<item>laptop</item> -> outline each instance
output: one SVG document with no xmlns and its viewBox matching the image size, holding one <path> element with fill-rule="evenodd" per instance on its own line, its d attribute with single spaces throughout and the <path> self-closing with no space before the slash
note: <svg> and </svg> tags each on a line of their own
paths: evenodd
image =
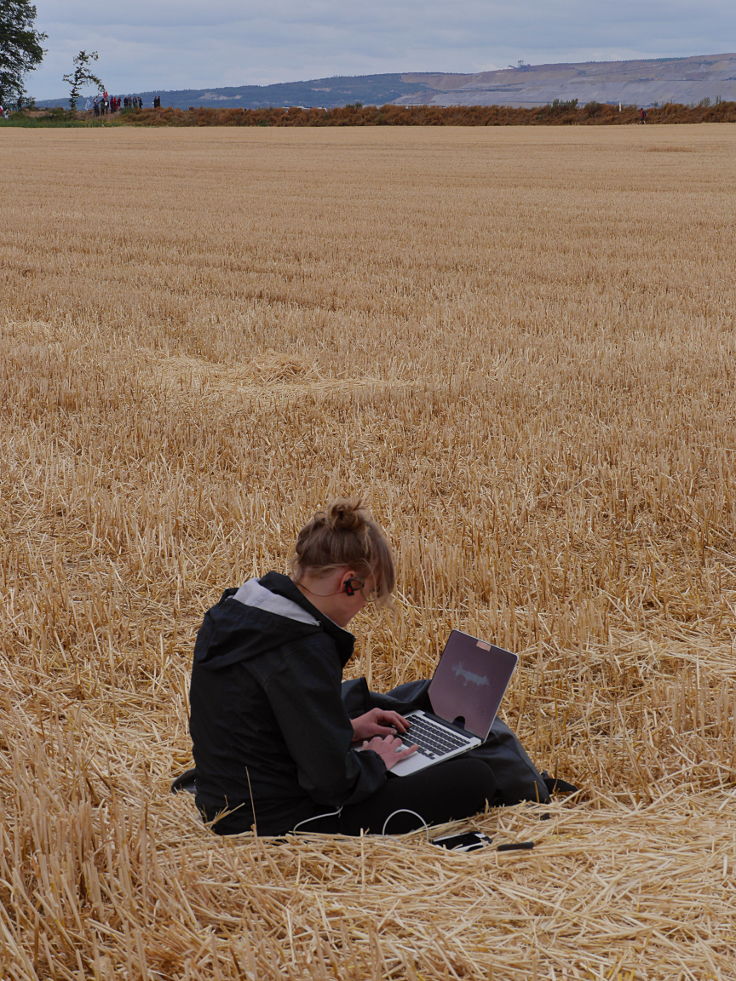
<svg viewBox="0 0 736 981">
<path fill-rule="evenodd" d="M 418 710 L 405 715 L 411 726 L 400 738 L 405 746 L 417 744 L 419 748 L 416 753 L 395 765 L 390 772 L 398 776 L 405 776 L 459 755 L 479 745 L 488 738 L 495 717 L 518 660 L 517 655 L 457 630 L 452 630 L 427 691 L 433 712 Z"/>
</svg>

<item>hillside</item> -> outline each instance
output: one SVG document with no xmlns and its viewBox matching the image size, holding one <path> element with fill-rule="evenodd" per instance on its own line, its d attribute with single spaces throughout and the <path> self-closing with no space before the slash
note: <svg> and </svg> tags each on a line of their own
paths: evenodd
<svg viewBox="0 0 736 981">
<path fill-rule="evenodd" d="M 181 109 L 209 107 L 255 109 L 288 106 L 321 107 L 334 108 L 357 102 L 376 105 L 390 104 L 408 97 L 421 104 L 429 103 L 439 91 L 417 80 L 419 76 L 406 76 L 399 74 L 378 74 L 365 76 L 327 78 L 278 84 L 167 91 L 148 91 L 123 93 L 142 96 L 145 106 L 151 105 L 155 95 L 160 95 L 163 106 Z M 68 105 L 68 99 L 38 101 L 39 106 Z M 427 75 L 428 78 L 467 78 L 471 76 Z M 412 81 L 402 81 L 406 77 Z"/>
<path fill-rule="evenodd" d="M 444 106 L 461 104 L 531 106 L 548 103 L 556 99 L 565 101 L 576 99 L 581 103 L 593 101 L 651 106 L 671 102 L 686 104 L 695 103 L 707 98 L 712 101 L 736 99 L 736 53 L 671 59 L 520 66 L 502 71 L 485 72 L 467 76 L 435 75 L 402 75 L 403 81 L 416 83 L 434 91 L 429 104 Z M 397 99 L 398 104 L 411 104 L 417 100 L 410 96 Z"/>
<path fill-rule="evenodd" d="M 690 104 L 704 100 L 736 100 L 736 53 L 646 60 L 539 65 L 521 64 L 514 68 L 469 74 L 427 73 L 381 74 L 350 77 L 343 76 L 269 85 L 131 93 L 142 96 L 145 105 L 151 105 L 154 95 L 160 95 L 162 105 L 176 108 L 203 107 L 239 107 L 253 109 L 286 106 L 323 107 L 332 108 L 358 102 L 368 105 L 481 105 L 536 106 L 559 100 L 577 99 L 581 104 L 592 101 L 650 106 L 670 102 Z M 67 105 L 66 99 L 39 101 L 42 106 Z"/>
</svg>

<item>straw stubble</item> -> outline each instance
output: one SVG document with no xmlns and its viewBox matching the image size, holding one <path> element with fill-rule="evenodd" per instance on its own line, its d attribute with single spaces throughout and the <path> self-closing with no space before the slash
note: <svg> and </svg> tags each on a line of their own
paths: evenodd
<svg viewBox="0 0 736 981">
<path fill-rule="evenodd" d="M 14 981 L 81 978 L 606 979 L 733 977 L 735 578 L 734 525 L 734 135 L 729 126 L 604 129 L 210 131 L 6 131 L 2 152 L 5 187 L 0 243 L 2 436 L 2 744 L 0 975 Z M 392 612 L 360 618 L 358 654 L 349 671 L 380 689 L 430 672 L 448 629 L 459 627 L 521 652 L 521 664 L 503 709 L 537 763 L 583 787 L 575 801 L 497 811 L 470 822 L 501 841 L 536 840 L 534 852 L 441 853 L 420 834 L 401 839 L 218 840 L 202 827 L 190 800 L 168 796 L 170 778 L 189 763 L 185 697 L 193 636 L 204 609 L 247 576 L 283 566 L 298 527 L 329 496 L 364 493 L 398 551 L 399 596 Z"/>
</svg>

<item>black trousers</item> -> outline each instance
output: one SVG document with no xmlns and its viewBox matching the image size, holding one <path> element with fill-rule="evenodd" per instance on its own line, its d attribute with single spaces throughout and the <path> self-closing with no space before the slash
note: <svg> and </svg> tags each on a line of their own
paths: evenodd
<svg viewBox="0 0 736 981">
<path fill-rule="evenodd" d="M 496 782 L 491 769 L 483 760 L 465 756 L 448 761 L 404 777 L 389 775 L 385 785 L 365 801 L 344 807 L 339 816 L 315 818 L 305 823 L 297 830 L 351 835 L 368 834 L 402 834 L 421 828 L 471 816 L 498 802 Z"/>
<path fill-rule="evenodd" d="M 367 834 L 402 834 L 425 827 L 464 818 L 483 811 L 485 807 L 501 804 L 493 771 L 484 760 L 463 755 L 404 777 L 389 775 L 382 788 L 362 802 L 343 807 L 339 814 L 328 812 L 332 809 L 328 806 L 286 828 L 276 814 L 258 821 L 258 832 L 267 835 L 278 835 L 292 831 L 356 836 L 363 832 Z M 220 835 L 235 834 L 250 830 L 252 823 L 250 808 L 238 808 L 213 824 L 213 830 Z M 217 810 L 202 809 L 204 819 L 211 820 L 217 816 Z"/>
</svg>

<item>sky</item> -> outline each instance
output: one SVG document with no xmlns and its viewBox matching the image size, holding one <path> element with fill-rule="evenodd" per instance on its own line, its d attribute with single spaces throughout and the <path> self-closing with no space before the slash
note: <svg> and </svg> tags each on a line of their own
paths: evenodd
<svg viewBox="0 0 736 981">
<path fill-rule="evenodd" d="M 474 72 L 505 68 L 522 60 L 530 64 L 683 56 L 736 51 L 736 4 L 731 0 L 561 0 L 319 0 L 197 0 L 127 0 L 118 4 L 95 0 L 36 0 L 36 27 L 47 34 L 43 66 L 26 76 L 26 92 L 38 100 L 66 97 L 69 91 L 60 78 L 72 68 L 72 58 L 81 49 L 99 51 L 99 59 L 92 67 L 111 93 L 233 86 L 303 80 L 333 76 L 415 71 Z"/>
</svg>

